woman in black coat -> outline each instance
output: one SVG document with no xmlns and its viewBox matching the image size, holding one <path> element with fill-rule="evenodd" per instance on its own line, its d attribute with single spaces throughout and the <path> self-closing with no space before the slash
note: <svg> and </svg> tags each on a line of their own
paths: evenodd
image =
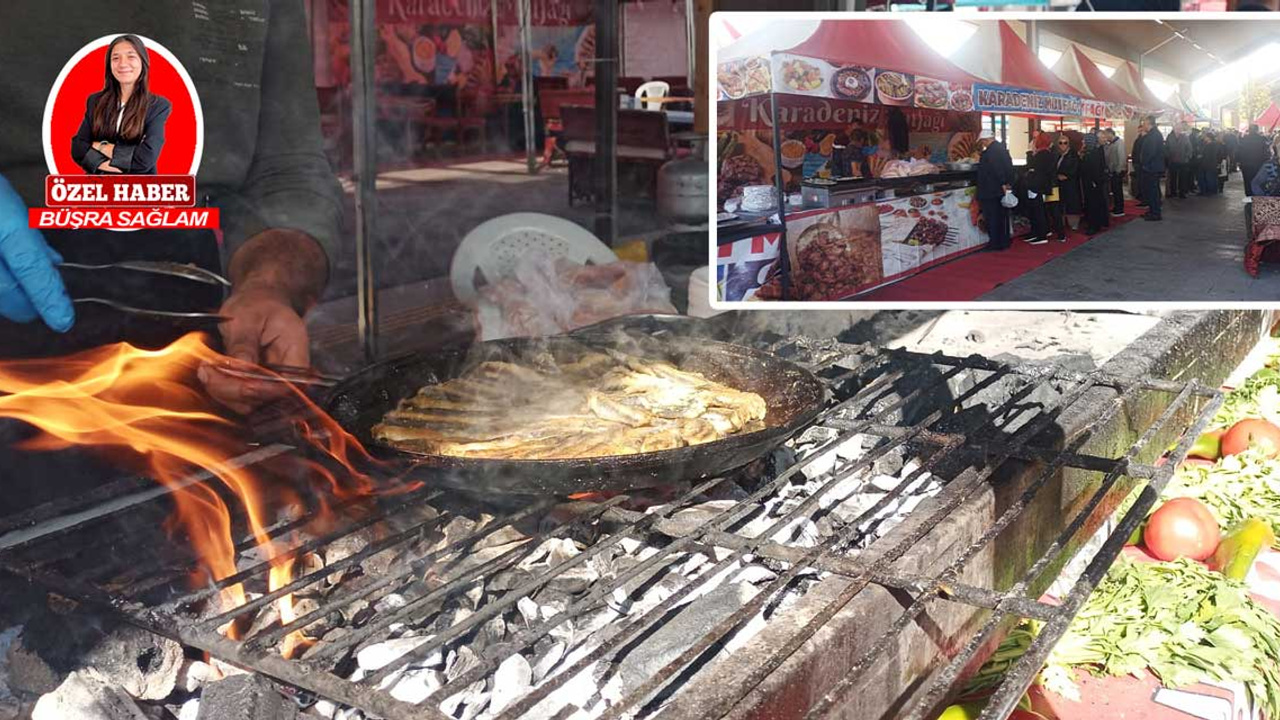
<svg viewBox="0 0 1280 720">
<path fill-rule="evenodd" d="M 1061 211 L 1065 216 L 1070 230 L 1078 230 L 1082 208 L 1081 190 L 1079 174 L 1079 157 L 1067 134 L 1063 133 L 1058 135 L 1057 144 L 1056 178 L 1058 182 L 1061 207 Z M 1066 239 L 1064 231 L 1062 241 Z"/>
<path fill-rule="evenodd" d="M 1109 225 L 1109 219 L 1106 190 L 1107 186 L 1106 163 L 1103 150 L 1098 141 L 1095 133 L 1085 134 L 1084 143 L 1084 152 L 1080 162 L 1080 176 L 1085 218 L 1085 232 L 1091 235 L 1099 232 Z"/>
<path fill-rule="evenodd" d="M 1041 244 L 1047 242 L 1053 231 L 1061 233 L 1061 215 L 1055 211 L 1061 203 L 1046 203 L 1046 198 L 1051 194 L 1056 183 L 1056 158 L 1052 149 L 1052 135 L 1043 133 L 1035 139 L 1034 151 L 1026 177 L 1027 190 L 1036 194 L 1036 198 L 1029 198 L 1028 216 L 1032 226 L 1031 234 L 1027 241 L 1031 244 Z"/>
<path fill-rule="evenodd" d="M 157 161 L 165 140 L 165 125 L 171 111 L 171 104 L 165 97 L 151 94 L 148 89 L 149 54 L 140 38 L 126 34 L 115 38 L 108 48 L 103 90 L 89 96 L 81 126 L 71 142 L 72 157 L 88 174 L 156 174 Z"/>
</svg>

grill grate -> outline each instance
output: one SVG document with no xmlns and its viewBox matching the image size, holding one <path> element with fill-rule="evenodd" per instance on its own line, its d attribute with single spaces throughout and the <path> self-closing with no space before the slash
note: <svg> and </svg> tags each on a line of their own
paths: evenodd
<svg viewBox="0 0 1280 720">
<path fill-rule="evenodd" d="M 767 348 L 808 367 L 831 389 L 829 405 L 806 432 L 828 435 L 813 452 L 778 472 L 760 462 L 734 475 L 752 491 L 695 525 L 677 517 L 732 478 L 709 478 L 679 484 L 674 496 L 646 511 L 627 495 L 567 502 L 550 498 L 502 511 L 454 538 L 446 531 L 475 510 L 438 490 L 423 488 L 375 501 L 353 502 L 345 525 L 301 543 L 292 541 L 304 520 L 282 521 L 268 529 L 274 540 L 289 543 L 288 557 L 303 557 L 360 530 L 379 528 L 382 536 L 357 552 L 266 593 L 267 562 L 256 562 L 223 580 L 192 591 L 183 584 L 195 566 L 183 543 L 168 543 L 155 533 L 171 507 L 163 492 L 121 481 L 120 493 L 90 511 L 70 511 L 65 502 L 0 524 L 0 567 L 219 658 L 389 719 L 444 718 L 439 702 L 489 676 L 507 659 L 605 606 L 618 593 L 659 576 L 698 555 L 705 567 L 646 612 L 623 616 L 595 631 L 599 644 L 506 706 L 497 718 L 524 715 L 595 662 L 616 657 L 663 622 L 708 580 L 746 560 L 766 558 L 780 569 L 756 594 L 602 713 L 607 718 L 663 712 L 663 717 L 723 717 L 855 596 L 874 583 L 910 600 L 839 682 L 812 706 L 807 717 L 825 716 L 851 689 L 858 675 L 894 652 L 900 636 L 935 602 L 957 603 L 990 612 L 990 618 L 930 680 L 904 715 L 923 719 L 944 701 L 1012 617 L 1046 621 L 1041 634 L 996 692 L 982 718 L 1007 717 L 1053 646 L 1171 476 L 1175 463 L 1151 465 L 1173 438 L 1183 437 L 1170 456 L 1180 460 L 1221 402 L 1220 394 L 1197 383 L 1125 378 L 1016 365 L 978 357 L 959 358 L 820 341 L 788 340 Z M 653 550 L 614 575 L 602 578 L 563 607 L 476 654 L 476 660 L 417 705 L 396 699 L 379 685 L 405 668 L 450 649 L 555 581 L 638 542 Z M 965 580 L 966 566 L 1023 516 L 1034 500 L 1066 467 L 1101 478 L 1076 515 L 1012 586 L 998 590 Z M 515 568 L 550 539 L 586 535 L 595 537 L 581 552 L 524 577 L 399 658 L 356 681 L 348 679 L 353 651 L 393 636 L 401 624 L 421 624 L 485 579 Z M 1034 463 L 1035 479 L 938 573 L 912 572 L 894 565 L 951 513 L 993 483 L 1006 461 Z M 844 585 L 812 618 L 784 641 L 749 659 L 747 672 L 718 673 L 706 660 L 721 651 L 734 632 L 811 578 L 838 578 Z M 289 593 L 302 593 L 378 554 L 394 558 L 377 576 L 339 587 L 313 610 L 237 641 L 217 630 Z M 829 519 L 824 499 L 851 479 L 867 482 L 874 466 L 893 452 L 904 452 L 918 463 L 902 482 L 852 520 Z M 1144 483 L 1141 495 L 1058 605 L 1038 601 L 1042 585 L 1129 491 Z M 373 615 L 300 659 L 284 659 L 276 646 L 290 632 L 323 625 L 361 600 L 408 588 L 404 604 Z M 951 479 L 938 497 L 916 508 L 902 525 L 866 549 L 857 548 L 858 528 L 904 496 L 925 472 Z M 1132 445 L 1105 457 L 1084 452 L 1095 432 L 1140 402 L 1163 408 Z M 764 504 L 826 456 L 836 461 L 819 486 L 761 529 Z M 224 588 L 237 583 L 263 591 L 243 606 L 216 614 L 204 608 Z M 796 523 L 826 517 L 836 530 L 815 545 L 786 535 Z M 1061 420 L 1101 393 L 1109 393 L 1071 437 L 1061 437 Z M 256 448 L 240 461 L 264 464 L 291 455 L 286 445 Z M 861 456 L 846 461 L 835 451 L 858 436 L 874 444 Z M 534 523 L 529 540 L 504 550 L 503 532 Z M 701 671 L 696 694 L 678 694 Z M 236 548 L 248 552 L 255 543 L 247 536 Z M 112 527 L 128 528 L 103 542 Z"/>
</svg>

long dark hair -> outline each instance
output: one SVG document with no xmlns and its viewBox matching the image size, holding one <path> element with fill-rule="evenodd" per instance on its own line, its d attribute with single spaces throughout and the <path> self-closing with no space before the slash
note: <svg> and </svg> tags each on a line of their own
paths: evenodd
<svg viewBox="0 0 1280 720">
<path fill-rule="evenodd" d="M 103 91 L 93 111 L 92 124 L 93 137 L 97 139 L 117 137 L 128 142 L 137 142 L 142 138 L 150 95 L 148 89 L 149 67 L 149 57 L 141 39 L 131 34 L 125 34 L 114 39 L 108 48 L 106 57 L 105 78 Z M 125 41 L 132 45 L 142 61 L 142 69 L 125 108 L 118 135 L 116 131 L 116 120 L 121 94 L 121 86 L 111 71 L 111 55 L 116 45 Z"/>
</svg>

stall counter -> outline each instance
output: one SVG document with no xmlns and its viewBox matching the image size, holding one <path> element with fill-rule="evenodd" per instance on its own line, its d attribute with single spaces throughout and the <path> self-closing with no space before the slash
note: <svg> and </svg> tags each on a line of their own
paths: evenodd
<svg viewBox="0 0 1280 720">
<path fill-rule="evenodd" d="M 916 274 L 938 264 L 983 247 L 988 237 L 979 225 L 979 209 L 973 186 L 904 197 L 789 214 L 786 219 L 786 249 L 782 248 L 778 231 L 717 245 L 717 298 L 726 302 L 781 299 L 780 253 L 786 250 L 791 268 L 791 300 L 830 301 L 847 299 Z"/>
</svg>

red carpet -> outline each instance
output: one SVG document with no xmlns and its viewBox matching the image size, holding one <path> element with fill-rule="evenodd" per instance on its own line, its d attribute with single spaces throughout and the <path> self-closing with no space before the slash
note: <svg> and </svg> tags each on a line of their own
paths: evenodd
<svg viewBox="0 0 1280 720">
<path fill-rule="evenodd" d="M 1033 246 L 1016 237 L 1008 250 L 1001 252 L 974 252 L 883 288 L 855 297 L 850 300 L 883 302 L 958 301 L 971 301 L 999 286 L 1056 258 L 1120 225 L 1139 219 L 1146 209 L 1137 206 L 1136 201 L 1129 199 L 1126 203 L 1126 215 L 1122 217 L 1110 217 L 1110 227 L 1093 237 L 1080 232 L 1069 233 L 1067 241 L 1051 240 L 1048 244 Z"/>
</svg>

